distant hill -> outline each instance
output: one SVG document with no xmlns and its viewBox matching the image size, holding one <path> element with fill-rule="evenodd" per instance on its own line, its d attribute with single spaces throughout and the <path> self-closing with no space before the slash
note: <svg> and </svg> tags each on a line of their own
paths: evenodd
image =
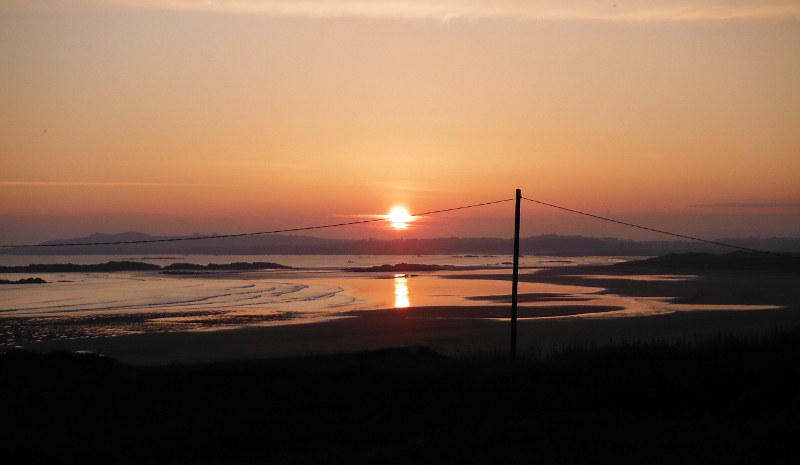
<svg viewBox="0 0 800 465">
<path fill-rule="evenodd" d="M 766 271 L 771 272 L 778 271 L 783 272 L 800 273 L 800 256 L 793 256 L 776 255 L 738 250 L 724 254 L 700 253 L 686 253 L 672 254 L 640 260 L 618 263 L 611 266 L 618 269 L 639 271 L 652 269 L 662 271 L 667 270 L 675 272 L 692 272 L 697 273 L 710 270 L 743 271 Z"/>
<path fill-rule="evenodd" d="M 49 241 L 42 244 L 86 244 L 100 242 L 120 242 L 162 240 L 166 242 L 106 245 L 75 245 L 56 247 L 20 247 L 0 250 L 1 254 L 47 255 L 133 255 L 156 254 L 211 254 L 215 255 L 236 254 L 258 255 L 263 254 L 307 255 L 408 255 L 451 254 L 512 254 L 513 240 L 498 238 L 438 238 L 434 239 L 356 240 L 326 239 L 308 236 L 286 235 L 270 235 L 235 237 L 219 237 L 187 236 L 188 241 L 170 241 L 175 236 L 155 236 L 139 232 L 127 232 L 119 234 L 93 234 L 87 237 Z M 638 241 L 606 237 L 564 236 L 551 234 L 522 238 L 520 242 L 521 253 L 554 256 L 655 256 L 673 253 L 724 253 L 731 249 L 704 243 L 677 241 Z M 724 238 L 717 241 L 756 249 L 800 254 L 800 238 Z"/>
<path fill-rule="evenodd" d="M 58 244 L 83 243 L 108 242 L 124 242 L 139 241 L 157 239 L 167 239 L 171 237 L 158 237 L 139 232 L 127 232 L 123 233 L 113 234 L 95 233 L 82 238 L 54 240 L 41 243 L 53 245 Z"/>
</svg>

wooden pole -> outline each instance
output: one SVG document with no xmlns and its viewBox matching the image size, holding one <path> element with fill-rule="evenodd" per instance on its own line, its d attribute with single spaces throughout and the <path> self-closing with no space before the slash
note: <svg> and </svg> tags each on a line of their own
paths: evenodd
<svg viewBox="0 0 800 465">
<path fill-rule="evenodd" d="M 515 223 L 514 246 L 513 268 L 512 287 L 511 327 L 510 352 L 510 357 L 512 364 L 515 360 L 516 356 L 517 311 L 518 299 L 519 254 L 520 214 L 520 207 L 522 195 L 520 189 L 516 189 Z"/>
</svg>

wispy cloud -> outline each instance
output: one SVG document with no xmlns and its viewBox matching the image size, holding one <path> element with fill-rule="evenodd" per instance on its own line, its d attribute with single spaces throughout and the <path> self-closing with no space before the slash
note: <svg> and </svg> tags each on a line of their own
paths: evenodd
<svg viewBox="0 0 800 465">
<path fill-rule="evenodd" d="M 447 189 L 436 189 L 427 187 L 415 186 L 404 184 L 394 183 L 379 181 L 375 181 L 374 184 L 378 189 L 387 190 L 405 192 L 441 193 L 458 193 L 462 191 L 455 191 Z"/>
<path fill-rule="evenodd" d="M 695 21 L 741 19 L 785 19 L 800 20 L 800 0 L 650 0 L 439 0 L 192 0 L 5 0 L 7 6 L 38 8 L 56 7 L 61 8 L 73 5 L 99 5 L 128 8 L 207 12 L 230 14 L 257 14 L 274 16 L 327 17 L 377 17 L 448 20 L 458 18 L 503 18 L 515 20 L 578 20 L 601 21 Z"/>
<path fill-rule="evenodd" d="M 0 181 L 0 186 L 43 186 L 66 187 L 91 187 L 95 186 L 124 187 L 198 187 L 223 186 L 228 186 L 228 184 L 192 183 L 174 183 L 152 182 L 97 182 L 75 181 Z"/>
<path fill-rule="evenodd" d="M 776 202 L 774 203 L 723 203 L 699 204 L 691 205 L 691 207 L 700 208 L 736 208 L 759 209 L 791 208 L 800 208 L 800 202 Z"/>
</svg>

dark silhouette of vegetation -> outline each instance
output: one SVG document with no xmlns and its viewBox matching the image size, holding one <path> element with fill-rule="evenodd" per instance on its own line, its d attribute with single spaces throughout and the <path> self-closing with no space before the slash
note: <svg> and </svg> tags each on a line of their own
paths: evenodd
<svg viewBox="0 0 800 465">
<path fill-rule="evenodd" d="M 187 263 L 176 263 L 163 267 L 155 264 L 127 261 L 111 261 L 101 264 L 95 264 L 79 265 L 70 263 L 66 264 L 35 264 L 24 266 L 0 266 L 0 273 L 14 273 L 37 272 L 55 273 L 72 272 L 105 272 L 128 271 L 155 271 L 159 270 L 172 271 L 243 271 L 269 269 L 291 269 L 291 267 L 269 262 L 255 262 L 251 263 L 239 262 L 228 264 L 216 264 L 202 265 Z"/>
<path fill-rule="evenodd" d="M 0 430 L 5 460 L 35 456 L 41 462 L 80 456 L 82 463 L 461 463 L 792 463 L 800 454 L 797 432 L 800 406 L 800 328 L 759 339 L 722 339 L 689 345 L 625 344 L 596 348 L 572 347 L 542 359 L 520 359 L 510 366 L 504 355 L 464 358 L 443 357 L 424 347 L 395 348 L 361 353 L 193 365 L 130 366 L 93 354 L 9 352 L 0 357 L 0 398 L 5 400 Z"/>
<path fill-rule="evenodd" d="M 32 277 L 30 278 L 25 278 L 14 281 L 10 280 L 0 279 L 0 284 L 43 284 L 48 282 L 39 277 Z"/>
</svg>

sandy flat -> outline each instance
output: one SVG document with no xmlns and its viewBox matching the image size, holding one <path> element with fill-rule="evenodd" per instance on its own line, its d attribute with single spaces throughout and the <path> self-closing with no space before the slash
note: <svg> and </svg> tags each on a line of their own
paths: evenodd
<svg viewBox="0 0 800 465">
<path fill-rule="evenodd" d="M 502 320 L 464 317 L 464 307 L 416 308 L 362 312 L 347 317 L 318 323 L 265 326 L 251 326 L 234 329 L 213 331 L 141 334 L 87 339 L 48 341 L 24 345 L 29 349 L 46 351 L 63 349 L 99 352 L 126 362 L 144 364 L 157 364 L 257 358 L 367 350 L 394 346 L 425 345 L 443 353 L 468 355 L 507 352 L 509 346 L 510 324 Z M 800 324 L 800 308 L 747 311 L 697 311 L 628 318 L 588 319 L 523 320 L 519 322 L 518 349 L 521 354 L 545 353 L 572 345 L 602 345 L 610 342 L 662 340 L 680 342 L 731 335 L 754 335 Z M 495 314 L 493 307 L 487 314 Z"/>
<path fill-rule="evenodd" d="M 733 272 L 729 271 L 700 275 L 694 271 L 690 279 L 638 280 L 603 276 L 605 270 L 598 267 L 587 269 L 576 267 L 521 274 L 521 281 L 604 288 L 603 294 L 620 296 L 646 306 L 652 297 L 662 297 L 662 308 L 655 312 L 627 315 L 616 306 L 592 301 L 570 301 L 556 295 L 549 302 L 540 295 L 530 295 L 521 299 L 519 311 L 518 352 L 524 355 L 546 353 L 571 345 L 599 345 L 623 341 L 654 341 L 687 342 L 730 335 L 749 336 L 800 325 L 800 286 L 796 286 L 798 275 L 791 273 Z M 24 348 L 45 351 L 63 349 L 99 352 L 126 362 L 147 364 L 257 358 L 367 350 L 395 346 L 424 345 L 446 354 L 507 353 L 510 339 L 510 306 L 502 302 L 502 296 L 487 296 L 486 305 L 428 306 L 381 310 L 361 310 L 337 314 L 337 318 L 311 323 L 277 322 L 210 331 L 166 332 L 24 343 Z M 472 279 L 508 279 L 504 276 L 487 274 Z"/>
</svg>

